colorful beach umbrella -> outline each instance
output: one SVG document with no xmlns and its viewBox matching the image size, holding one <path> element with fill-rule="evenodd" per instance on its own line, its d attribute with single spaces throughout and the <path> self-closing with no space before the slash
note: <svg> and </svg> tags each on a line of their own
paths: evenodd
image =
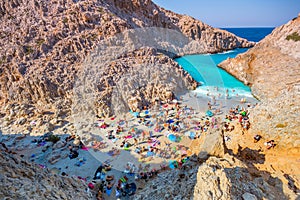
<svg viewBox="0 0 300 200">
<path fill-rule="evenodd" d="M 176 136 L 173 134 L 169 134 L 168 137 L 169 140 L 173 142 L 176 142 Z"/>
<path fill-rule="evenodd" d="M 207 110 L 206 112 L 206 116 L 211 117 L 214 115 L 212 112 L 213 111 Z"/>
</svg>

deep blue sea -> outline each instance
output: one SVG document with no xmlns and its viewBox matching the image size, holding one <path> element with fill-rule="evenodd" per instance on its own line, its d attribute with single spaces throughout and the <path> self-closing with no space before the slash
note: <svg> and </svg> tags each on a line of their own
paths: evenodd
<svg viewBox="0 0 300 200">
<path fill-rule="evenodd" d="M 252 97 L 250 88 L 225 71 L 217 67 L 218 64 L 229 57 L 234 58 L 240 53 L 246 52 L 249 49 L 245 48 L 228 51 L 223 53 L 213 54 L 205 54 L 191 55 L 183 56 L 174 60 L 179 63 L 196 81 L 201 83 L 202 85 L 197 88 L 195 92 L 201 95 L 206 96 L 208 93 L 216 96 L 220 94 L 223 96 L 226 92 L 225 91 L 227 90 L 230 96 L 234 96 L 239 95 L 237 96 Z M 239 36 L 257 42 L 262 39 L 271 32 L 274 28 L 229 28 L 225 30 L 230 31 Z"/>
<path fill-rule="evenodd" d="M 274 28 L 266 27 L 262 28 L 220 28 L 226 30 L 232 33 L 233 33 L 238 36 L 246 39 L 250 41 L 258 42 L 264 38 L 264 37 L 272 32 Z"/>
</svg>

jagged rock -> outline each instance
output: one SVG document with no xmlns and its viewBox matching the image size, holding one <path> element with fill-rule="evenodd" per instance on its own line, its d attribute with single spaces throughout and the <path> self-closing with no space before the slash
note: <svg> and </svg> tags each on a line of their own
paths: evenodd
<svg viewBox="0 0 300 200">
<path fill-rule="evenodd" d="M 266 162 L 275 170 L 294 175 L 296 184 L 299 184 L 300 176 L 296 171 L 300 170 L 298 162 L 295 158 L 300 156 L 300 149 L 297 141 L 300 141 L 299 129 L 300 125 L 299 116 L 294 113 L 300 113 L 300 76 L 299 72 L 300 66 L 300 41 L 288 40 L 288 37 L 296 33 L 300 34 L 299 30 L 300 24 L 300 15 L 286 24 L 274 29 L 272 33 L 267 36 L 254 47 L 245 53 L 238 56 L 234 59 L 229 59 L 221 63 L 220 66 L 244 82 L 250 85 L 253 94 L 262 101 L 252 109 L 250 117 L 251 126 L 249 130 L 253 135 L 258 134 L 262 136 L 266 142 L 273 139 L 277 144 L 270 156 L 266 151 Z M 285 159 L 281 160 L 283 156 Z"/>
<path fill-rule="evenodd" d="M 224 156 L 227 151 L 227 149 L 224 141 L 223 134 L 219 131 L 212 131 L 214 132 L 204 134 L 199 138 L 193 141 L 190 146 L 190 150 L 192 154 L 196 154 L 200 160 L 206 160 L 209 156 L 213 156 L 221 158 L 224 157 Z"/>
<path fill-rule="evenodd" d="M 299 30 L 300 22 L 299 16 L 286 24 L 275 29 L 271 34 L 261 41 L 252 49 L 234 59 L 229 59 L 220 64 L 220 66 L 238 78 L 251 86 L 253 94 L 261 100 L 260 104 L 254 108 L 250 117 L 251 123 L 251 127 L 254 132 L 262 132 L 263 136 L 267 138 L 276 138 L 277 142 L 285 146 L 293 146 L 294 142 L 299 140 L 298 127 L 300 127 L 300 122 L 294 113 L 299 113 L 300 109 L 300 104 L 298 100 L 300 97 L 299 87 L 300 89 L 300 76 L 298 72 L 300 65 L 299 42 L 285 39 L 290 35 L 296 32 L 300 34 Z"/>
<path fill-rule="evenodd" d="M 204 140 L 204 141 L 201 145 L 200 150 L 200 154 L 199 152 L 198 156 L 200 159 L 205 159 L 209 156 L 223 157 L 225 155 L 226 151 L 225 151 L 226 149 L 223 136 L 220 132 L 217 131 L 210 134 L 206 134 Z"/>
<path fill-rule="evenodd" d="M 28 107 L 19 113 L 32 117 L 45 105 L 52 107 L 58 100 L 62 102 L 61 107 L 55 109 L 65 109 L 70 114 L 71 103 L 73 99 L 73 92 L 77 73 L 81 70 L 80 66 L 88 54 L 95 50 L 101 43 L 105 39 L 132 28 L 155 27 L 178 31 L 194 42 L 185 49 L 186 53 L 198 53 L 217 52 L 240 47 L 248 47 L 254 44 L 225 31 L 213 28 L 201 22 L 190 17 L 176 14 L 159 7 L 150 1 L 142 1 L 134 0 L 118 1 L 97 2 L 93 0 L 83 1 L 53 1 L 38 3 L 33 0 L 23 1 L 19 0 L 13 1 L 6 0 L 0 3 L 1 26 L 5 27 L 0 38 L 1 49 L 0 90 L 0 102 L 15 102 L 38 105 L 34 110 Z M 105 93 L 103 103 L 96 108 L 105 115 L 113 114 L 110 96 L 112 91 L 111 84 L 116 81 L 109 76 L 99 88 Z M 141 51 L 136 55 L 127 55 L 133 62 L 124 64 L 131 67 L 131 64 L 150 59 L 154 63 L 161 59 L 150 51 Z M 184 78 L 182 88 L 189 89 L 195 88 L 195 82 L 189 77 L 178 71 L 181 75 L 180 79 Z M 180 46 L 180 42 L 174 41 L 175 45 L 163 44 L 166 49 L 164 53 L 169 56 L 175 56 L 173 46 Z M 173 91 L 163 91 L 162 96 L 170 98 Z M 114 76 L 117 74 L 122 75 L 122 68 L 117 67 L 117 72 L 109 74 Z M 11 110 L 10 117 L 14 119 L 16 112 Z M 121 110 L 128 109 L 125 99 L 123 106 Z M 141 39 L 150 38 L 155 35 L 151 35 L 147 38 L 143 35 Z M 122 60 L 118 60 L 117 64 L 122 64 Z M 122 39 L 131 40 L 130 36 Z M 141 61 L 136 57 L 144 57 Z M 118 41 L 119 45 L 125 41 Z M 161 58 L 162 62 L 167 58 Z M 161 93 L 160 89 L 155 93 Z M 140 102 L 145 105 L 148 102 Z M 58 112 L 57 116 L 63 115 Z M 33 11 L 28 14 L 28 10 Z"/>
<path fill-rule="evenodd" d="M 0 178 L 1 182 L 0 195 L 2 199 L 70 199 L 93 199 L 92 194 L 85 190 L 87 187 L 84 182 L 75 180 L 74 178 L 65 177 L 61 177 L 56 175 L 52 175 L 47 169 L 42 169 L 36 165 L 30 163 L 20 158 L 16 155 L 12 155 L 5 152 L 5 151 L 0 144 L 0 163 L 1 161 L 0 170 L 1 173 Z"/>
</svg>

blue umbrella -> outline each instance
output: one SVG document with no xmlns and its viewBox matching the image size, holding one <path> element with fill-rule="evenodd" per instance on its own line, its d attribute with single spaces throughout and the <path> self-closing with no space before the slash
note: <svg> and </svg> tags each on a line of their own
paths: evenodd
<svg viewBox="0 0 300 200">
<path fill-rule="evenodd" d="M 138 117 L 139 116 L 139 112 L 135 112 L 131 111 L 130 112 L 134 117 Z"/>
<path fill-rule="evenodd" d="M 176 161 L 169 161 L 169 167 L 172 169 L 178 168 L 178 162 Z"/>
<path fill-rule="evenodd" d="M 173 142 L 176 142 L 176 136 L 173 134 L 169 134 L 168 137 L 169 140 Z"/>
<path fill-rule="evenodd" d="M 149 151 L 147 153 L 147 157 L 153 156 L 155 154 L 153 152 Z"/>
<path fill-rule="evenodd" d="M 206 112 L 206 116 L 211 117 L 214 115 L 210 110 L 207 110 Z"/>
<path fill-rule="evenodd" d="M 167 119 L 167 123 L 171 124 L 172 123 L 175 121 L 173 119 L 169 119 L 168 121 Z"/>
<path fill-rule="evenodd" d="M 190 132 L 190 136 L 189 134 L 190 139 L 194 139 L 195 137 L 195 133 L 194 132 Z"/>
</svg>

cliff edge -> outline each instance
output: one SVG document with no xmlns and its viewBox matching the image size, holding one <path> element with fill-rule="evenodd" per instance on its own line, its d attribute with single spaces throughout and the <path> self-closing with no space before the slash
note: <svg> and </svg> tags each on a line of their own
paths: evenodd
<svg viewBox="0 0 300 200">
<path fill-rule="evenodd" d="M 299 129 L 300 125 L 299 117 L 300 109 L 300 36 L 300 15 L 286 24 L 276 28 L 273 32 L 256 45 L 255 47 L 233 59 L 229 59 L 223 62 L 219 65 L 245 83 L 251 86 L 252 93 L 262 101 L 253 109 L 250 117 L 251 125 L 249 132 L 252 137 L 257 134 L 268 140 L 274 140 L 276 144 L 275 148 L 270 151 L 265 151 L 266 155 L 266 162 L 261 167 L 274 172 L 282 172 L 293 176 L 295 184 L 299 187 L 300 179 L 299 173 L 300 139 Z M 244 146 L 255 146 L 251 139 L 241 136 L 238 144 Z M 265 148 L 263 144 L 262 143 L 254 148 Z"/>
</svg>

